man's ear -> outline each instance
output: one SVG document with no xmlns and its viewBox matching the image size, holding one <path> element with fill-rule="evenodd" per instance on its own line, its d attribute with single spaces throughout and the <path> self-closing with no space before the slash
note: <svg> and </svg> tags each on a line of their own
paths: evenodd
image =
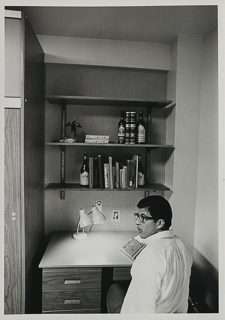
<svg viewBox="0 0 225 320">
<path fill-rule="evenodd" d="M 166 222 L 162 219 L 159 219 L 157 222 L 157 230 L 160 231 L 163 227 L 165 223 Z"/>
</svg>

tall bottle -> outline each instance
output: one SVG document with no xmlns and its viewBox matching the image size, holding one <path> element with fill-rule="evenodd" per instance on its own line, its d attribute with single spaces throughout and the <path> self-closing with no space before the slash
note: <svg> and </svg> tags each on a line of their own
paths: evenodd
<svg viewBox="0 0 225 320">
<path fill-rule="evenodd" d="M 118 143 L 121 144 L 125 143 L 125 124 L 124 115 L 124 111 L 121 111 L 121 116 L 120 120 L 118 124 Z"/>
<path fill-rule="evenodd" d="M 83 186 L 88 186 L 89 184 L 89 170 L 87 158 L 87 154 L 84 154 L 83 159 L 83 163 L 80 170 L 80 185 Z"/>
<path fill-rule="evenodd" d="M 146 128 L 145 123 L 143 119 L 143 110 L 140 110 L 139 115 L 139 119 L 137 125 L 137 143 L 140 144 L 144 144 L 146 140 Z"/>
<path fill-rule="evenodd" d="M 145 178 L 144 169 L 142 163 L 142 159 L 140 154 L 138 157 L 138 186 L 143 186 L 145 182 Z"/>
</svg>

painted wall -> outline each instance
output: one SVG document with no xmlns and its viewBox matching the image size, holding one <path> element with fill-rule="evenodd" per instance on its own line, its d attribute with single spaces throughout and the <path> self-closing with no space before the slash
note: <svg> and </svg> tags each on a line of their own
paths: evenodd
<svg viewBox="0 0 225 320">
<path fill-rule="evenodd" d="M 45 53 L 45 62 L 59 63 L 96 65 L 109 66 L 118 66 L 140 68 L 145 68 L 163 70 L 170 70 L 170 45 L 166 44 L 129 41 L 105 40 L 80 38 L 64 37 L 52 36 L 38 35 L 39 40 Z"/>
<path fill-rule="evenodd" d="M 172 192 L 170 200 L 173 210 L 173 227 L 176 234 L 181 237 L 191 252 L 193 251 L 195 220 L 196 193 L 197 187 L 198 153 L 199 118 L 200 114 L 201 90 L 201 68 L 202 46 L 202 37 L 196 36 L 179 35 L 177 41 L 171 45 L 171 68 L 168 78 L 168 98 L 173 100 L 176 104 L 175 111 L 175 132 L 171 134 L 174 138 L 175 151 L 173 157 L 173 178 L 170 178 L 173 182 Z"/>
<path fill-rule="evenodd" d="M 201 292 L 206 303 L 217 313 L 218 307 L 218 217 L 218 53 L 217 30 L 215 27 L 204 39 L 203 44 L 201 100 L 200 116 L 199 137 L 198 171 L 197 180 L 197 192 L 195 220 L 194 249 L 194 278 L 198 287 L 201 288 Z"/>
</svg>

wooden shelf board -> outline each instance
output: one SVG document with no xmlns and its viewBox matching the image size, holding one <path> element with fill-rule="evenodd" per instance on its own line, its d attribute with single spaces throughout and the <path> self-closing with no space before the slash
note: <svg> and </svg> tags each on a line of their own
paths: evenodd
<svg viewBox="0 0 225 320">
<path fill-rule="evenodd" d="M 171 145 L 150 144 L 127 144 L 109 143 L 69 143 L 51 142 L 46 142 L 46 145 L 59 146 L 67 146 L 78 147 L 82 146 L 89 147 L 97 147 L 95 146 L 102 147 L 106 147 L 133 148 L 173 148 L 173 146 Z"/>
<path fill-rule="evenodd" d="M 154 190 L 163 191 L 170 190 L 169 188 L 164 185 L 160 183 L 155 183 L 149 184 L 145 186 L 131 189 L 116 189 L 118 188 L 110 189 L 104 189 L 96 188 L 82 187 L 77 183 L 67 183 L 63 184 L 59 183 L 51 183 L 45 188 L 47 192 L 48 191 L 54 191 L 58 190 L 67 191 L 137 191 Z"/>
<path fill-rule="evenodd" d="M 112 106 L 117 106 L 130 107 L 139 106 L 137 107 L 163 108 L 167 106 L 173 102 L 170 100 L 155 101 L 149 100 L 144 100 L 122 99 L 117 99 L 109 97 L 99 97 L 79 96 L 75 96 L 53 95 L 49 95 L 44 97 L 46 98 L 46 99 L 49 103 L 54 104 L 68 104 L 87 105 L 91 105 Z"/>
</svg>

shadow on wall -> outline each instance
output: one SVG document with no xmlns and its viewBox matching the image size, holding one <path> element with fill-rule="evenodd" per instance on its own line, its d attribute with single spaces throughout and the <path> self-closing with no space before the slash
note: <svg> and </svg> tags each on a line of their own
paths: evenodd
<svg viewBox="0 0 225 320">
<path fill-rule="evenodd" d="M 218 290 L 218 271 L 205 257 L 200 254 L 198 250 L 194 249 L 194 263 L 192 269 L 192 274 L 190 284 L 190 295 L 192 299 L 198 303 L 199 308 L 199 312 L 206 313 L 219 313 Z"/>
</svg>

